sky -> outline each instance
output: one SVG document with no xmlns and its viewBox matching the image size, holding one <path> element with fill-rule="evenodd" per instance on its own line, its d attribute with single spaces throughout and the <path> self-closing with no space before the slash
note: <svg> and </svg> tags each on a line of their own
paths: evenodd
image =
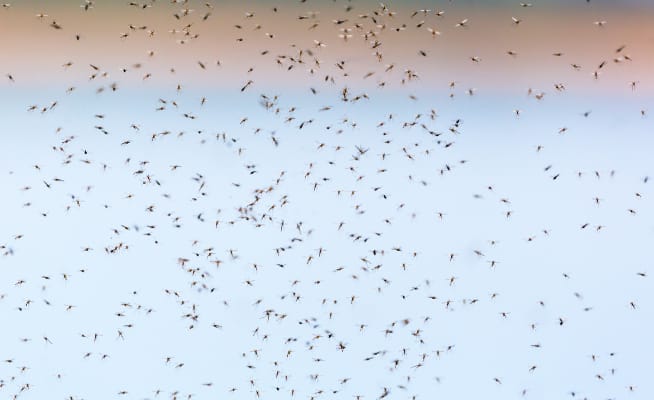
<svg viewBox="0 0 654 400">
<path fill-rule="evenodd" d="M 4 111 L 0 135 L 0 182 L 4 188 L 0 218 L 0 398 L 30 399 L 213 399 L 359 399 L 492 398 L 649 399 L 654 393 L 646 367 L 652 352 L 651 244 L 654 237 L 652 138 L 652 4 L 645 1 L 532 1 L 528 7 L 517 1 L 291 1 L 85 2 L 63 1 L 14 1 L 0 9 L 0 94 Z"/>
</svg>

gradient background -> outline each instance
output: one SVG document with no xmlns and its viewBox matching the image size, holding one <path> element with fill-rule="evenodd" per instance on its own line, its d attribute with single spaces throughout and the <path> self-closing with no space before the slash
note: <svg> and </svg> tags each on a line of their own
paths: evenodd
<svg viewBox="0 0 654 400">
<path fill-rule="evenodd" d="M 16 1 L 0 10 L 0 71 L 13 77 L 0 80 L 3 114 L 0 168 L 3 190 L 0 236 L 6 255 L 0 258 L 0 360 L 1 397 L 99 399 L 155 397 L 156 388 L 167 398 L 257 398 L 311 398 L 378 398 L 386 387 L 390 398 L 529 398 L 648 399 L 654 394 L 647 366 L 652 352 L 651 246 L 654 236 L 651 181 L 653 144 L 651 125 L 654 5 L 647 1 L 531 1 L 533 8 L 512 1 L 388 2 L 393 15 L 377 15 L 378 26 L 359 15 L 381 12 L 378 1 L 268 2 L 189 2 L 185 5 L 157 1 L 144 10 L 119 2 L 98 2 L 86 13 L 77 1 Z M 284 170 L 283 179 L 249 211 L 262 224 L 244 219 L 239 209 L 254 200 L 254 191 L 272 186 Z M 377 31 L 382 61 L 361 34 Z M 176 263 L 181 256 L 206 274 L 189 274 Z M 365 93 L 369 99 L 344 103 L 339 97 L 346 86 L 351 98 Z M 278 96 L 272 111 L 260 106 L 261 95 Z M 191 331 L 186 317 L 194 305 L 199 316 Z M 103 248 L 126 244 L 129 250 L 107 255 Z M 347 43 L 337 36 L 345 27 L 353 29 Z M 172 15 L 187 7 L 194 11 L 178 20 Z M 265 319 L 266 308 L 288 316 Z M 431 14 L 411 16 L 414 9 L 432 9 Z M 406 69 L 419 76 L 402 84 Z M 357 145 L 370 150 L 357 161 Z M 279 257 L 273 249 L 293 245 Z M 188 23 L 192 39 L 180 33 Z M 442 32 L 433 39 L 427 26 Z M 459 119 L 458 134 L 448 129 Z M 422 343 L 411 334 L 420 328 Z M 199 191 L 196 173 L 206 185 Z M 383 334 L 396 321 L 393 335 Z M 468 27 L 454 27 L 467 17 Z M 48 26 L 55 19 L 61 31 Z"/>
</svg>

